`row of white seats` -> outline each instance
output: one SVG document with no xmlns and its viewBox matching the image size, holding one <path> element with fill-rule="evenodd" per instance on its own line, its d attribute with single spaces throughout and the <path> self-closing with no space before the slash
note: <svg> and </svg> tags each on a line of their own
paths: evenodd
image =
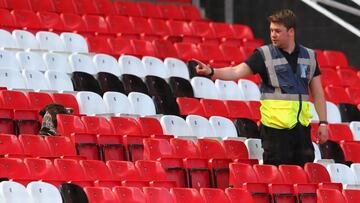
<svg viewBox="0 0 360 203">
<path fill-rule="evenodd" d="M 46 203 L 44 202 L 53 203 L 63 203 L 61 195 L 59 191 L 55 186 L 45 182 L 35 181 L 29 183 L 26 187 L 19 183 L 14 181 L 2 181 L 0 184 L 0 202 L 7 203 Z"/>
<path fill-rule="evenodd" d="M 344 189 L 360 189 L 360 164 L 358 163 L 353 163 L 349 168 L 347 165 L 338 163 L 331 163 L 326 166 L 326 168 L 329 173 L 331 180 L 331 182 L 340 183 L 344 184 L 343 185 Z"/>
<path fill-rule="evenodd" d="M 23 30 L 13 30 L 12 33 L 2 29 L 0 29 L 0 48 L 5 49 L 42 50 L 54 51 L 59 52 L 70 52 L 89 53 L 88 45 L 84 37 L 78 34 L 69 32 L 64 32 L 59 35 L 55 33 L 46 31 L 38 31 L 34 36 L 31 32 Z"/>
</svg>

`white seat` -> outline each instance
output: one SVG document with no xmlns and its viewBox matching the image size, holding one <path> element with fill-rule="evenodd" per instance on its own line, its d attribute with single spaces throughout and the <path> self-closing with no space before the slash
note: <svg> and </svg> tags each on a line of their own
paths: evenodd
<svg viewBox="0 0 360 203">
<path fill-rule="evenodd" d="M 165 79 L 168 78 L 168 70 L 165 66 L 162 60 L 159 59 L 155 57 L 148 56 L 144 56 L 142 59 L 142 61 L 143 65 L 146 70 L 147 75 L 157 76 Z"/>
<path fill-rule="evenodd" d="M 46 66 L 42 58 L 41 54 L 37 52 L 21 51 L 16 54 L 17 59 L 19 62 L 22 68 L 28 70 L 33 70 L 44 71 L 46 70 Z"/>
<path fill-rule="evenodd" d="M 122 73 L 119 65 L 116 59 L 110 55 L 104 54 L 97 54 L 93 57 L 93 61 L 97 70 L 97 72 L 105 72 L 110 73 L 114 75 L 119 77 Z"/>
<path fill-rule="evenodd" d="M 310 121 L 313 122 L 318 122 L 319 120 L 319 118 L 314 105 L 312 102 L 309 102 L 310 106 L 310 109 L 311 113 L 313 116 Z"/>
<path fill-rule="evenodd" d="M 261 163 L 263 162 L 263 155 L 264 149 L 262 147 L 261 140 L 259 139 L 253 138 L 249 138 L 245 140 L 245 144 L 248 150 L 250 160 L 251 159 L 258 159 L 260 164 Z"/>
<path fill-rule="evenodd" d="M 238 85 L 241 92 L 244 97 L 245 100 L 252 101 L 259 101 L 261 96 L 261 94 L 258 86 L 253 82 L 249 80 L 244 79 L 240 79 L 238 82 Z"/>
<path fill-rule="evenodd" d="M 335 162 L 335 160 L 333 159 L 321 159 L 317 160 L 314 162 L 322 165 L 326 168 L 329 164 L 334 164 Z"/>
<path fill-rule="evenodd" d="M 139 92 L 131 92 L 128 94 L 128 98 L 131 104 L 134 114 L 139 114 L 137 115 L 145 116 L 156 115 L 156 111 L 155 106 L 152 99 L 147 95 Z"/>
<path fill-rule="evenodd" d="M 72 73 L 72 69 L 70 65 L 68 60 L 68 56 L 65 54 L 55 53 L 47 52 L 43 54 L 43 59 L 45 63 L 48 70 L 53 70 L 58 72 L 71 73 Z"/>
<path fill-rule="evenodd" d="M 146 70 L 143 65 L 140 59 L 134 56 L 128 55 L 121 55 L 118 61 L 123 74 L 130 74 L 135 75 L 141 78 L 144 78 L 146 74 Z"/>
<path fill-rule="evenodd" d="M 355 176 L 356 178 L 356 184 L 360 185 L 360 163 L 355 163 L 351 164 L 350 168 Z"/>
<path fill-rule="evenodd" d="M 85 53 L 89 53 L 89 51 L 87 43 L 83 36 L 79 35 L 79 34 L 67 32 L 63 32 L 60 36 L 61 40 L 64 42 L 66 51 L 71 52 Z"/>
<path fill-rule="evenodd" d="M 233 81 L 229 81 L 217 79 L 215 81 L 215 87 L 216 87 L 219 98 L 219 99 L 224 100 L 245 100 L 244 97 L 239 89 L 237 84 Z"/>
<path fill-rule="evenodd" d="M 189 72 L 189 71 L 186 64 L 182 61 L 178 59 L 169 57 L 167 58 L 165 58 L 164 63 L 165 67 L 167 67 L 168 71 L 168 76 L 171 77 L 178 77 L 183 78 L 188 80 L 190 79 Z"/>
<path fill-rule="evenodd" d="M 29 203 L 30 201 L 30 199 L 25 187 L 21 184 L 17 182 L 11 181 L 3 181 L 1 182 L 0 183 L 0 202 L 7 203 Z"/>
<path fill-rule="evenodd" d="M 217 93 L 217 91 L 213 82 L 213 81 L 207 78 L 203 77 L 193 77 L 191 80 L 191 84 L 194 92 L 194 96 L 197 98 L 215 99 L 219 99 Z"/>
<path fill-rule="evenodd" d="M 178 116 L 172 115 L 165 115 L 161 117 L 160 122 L 165 135 L 166 134 L 173 135 L 179 137 L 183 137 L 187 136 L 191 137 L 192 135 L 191 130 L 184 119 Z"/>
<path fill-rule="evenodd" d="M 36 70 L 23 70 L 22 73 L 23 77 L 24 77 L 27 89 L 38 90 L 48 90 L 50 89 L 49 85 L 46 80 L 44 74 Z"/>
<path fill-rule="evenodd" d="M 14 37 L 19 48 L 24 49 L 30 49 L 39 50 L 40 48 L 40 46 L 34 35 L 30 32 L 23 30 L 14 30 L 12 33 L 13 37 Z"/>
<path fill-rule="evenodd" d="M 109 91 L 104 93 L 103 98 L 106 107 L 108 112 L 110 113 L 117 114 L 132 114 L 134 113 L 130 102 L 127 96 L 121 93 Z"/>
<path fill-rule="evenodd" d="M 26 89 L 26 85 L 24 80 L 20 72 L 15 70 L 12 70 L 0 69 L 0 86 L 2 87 L 6 87 L 9 89 Z"/>
<path fill-rule="evenodd" d="M 314 152 L 315 156 L 314 161 L 315 162 L 322 159 L 322 158 L 319 146 L 315 143 L 313 141 L 312 143 L 314 147 Z"/>
<path fill-rule="evenodd" d="M 16 60 L 16 56 L 14 52 L 4 50 L 0 50 L 0 69 L 8 69 L 20 71 L 21 69 L 17 59 Z"/>
<path fill-rule="evenodd" d="M 235 127 L 233 123 L 230 119 L 224 117 L 218 116 L 212 116 L 209 118 L 209 122 L 212 127 L 216 137 L 220 137 L 224 139 L 233 137 L 237 137 L 237 132 Z"/>
<path fill-rule="evenodd" d="M 328 171 L 332 182 L 336 183 L 349 184 L 353 185 L 356 184 L 356 177 L 352 171 L 349 167 L 343 164 L 338 163 L 334 163 L 332 164 L 328 164 L 326 168 L 327 168 Z"/>
<path fill-rule="evenodd" d="M 10 32 L 6 31 L 7 30 L 0 29 L 0 48 L 8 49 L 6 48 L 12 49 L 16 49 L 18 48 L 17 44 L 15 40 L 11 34 Z"/>
<path fill-rule="evenodd" d="M 360 139 L 360 121 L 353 121 L 351 122 L 350 122 L 349 126 L 352 132 L 354 139 L 354 140 L 359 141 Z"/>
<path fill-rule="evenodd" d="M 327 101 L 326 102 L 327 114 L 328 122 L 331 123 L 341 123 L 341 116 L 340 112 L 338 108 L 334 103 Z"/>
<path fill-rule="evenodd" d="M 26 189 L 29 195 L 30 202 L 33 203 L 63 203 L 61 195 L 59 191 L 55 186 L 45 182 L 35 181 L 31 182 L 27 185 Z"/>
<path fill-rule="evenodd" d="M 42 31 L 40 31 L 36 33 L 36 36 L 35 36 L 39 43 L 41 49 L 58 52 L 62 52 L 66 51 L 64 43 L 60 38 L 61 37 L 57 34 L 52 32 Z"/>
<path fill-rule="evenodd" d="M 94 64 L 93 63 L 91 58 L 89 55 L 74 53 L 69 56 L 70 65 L 72 66 L 73 71 L 76 71 L 88 73 L 92 75 L 94 75 L 98 72 L 97 71 Z"/>
<path fill-rule="evenodd" d="M 76 98 L 79 105 L 80 113 L 89 115 L 100 114 L 107 114 L 108 112 L 106 108 L 105 104 L 101 96 L 93 92 L 87 91 L 81 91 L 77 93 Z"/>
<path fill-rule="evenodd" d="M 212 127 L 207 119 L 201 116 L 197 115 L 188 115 L 186 118 L 186 122 L 190 128 L 192 135 L 199 138 L 202 137 L 216 137 Z"/>
<path fill-rule="evenodd" d="M 63 72 L 59 72 L 51 70 L 49 70 L 45 72 L 45 77 L 49 85 L 49 87 L 51 90 L 62 91 L 74 91 L 74 88 L 71 79 L 67 74 Z"/>
</svg>

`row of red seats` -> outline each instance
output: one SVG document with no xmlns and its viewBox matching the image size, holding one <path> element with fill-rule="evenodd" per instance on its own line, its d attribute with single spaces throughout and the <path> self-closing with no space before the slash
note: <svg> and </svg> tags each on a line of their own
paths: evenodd
<svg viewBox="0 0 360 203">
<path fill-rule="evenodd" d="M 113 2 L 109 0 L 0 0 L 0 8 L 29 10 L 43 12 L 53 12 L 64 13 L 85 14 L 110 15 L 117 15 L 138 16 L 156 18 L 176 19 L 193 20 L 201 20 L 201 15 L 198 9 L 194 6 L 190 4 L 179 5 L 171 4 L 154 4 L 150 2 L 135 2 L 115 1 Z"/>
<path fill-rule="evenodd" d="M 355 87 L 360 81 L 360 71 L 353 70 L 351 69 L 343 69 L 335 70 L 328 68 L 321 68 L 321 76 L 322 80 L 321 81 L 324 88 L 327 86 L 343 87 L 343 88 L 347 87 L 351 90 L 355 89 L 355 92 L 360 88 Z M 357 98 L 359 96 L 355 93 L 355 97 L 352 94 L 353 91 L 347 91 L 343 90 L 341 91 L 345 93 L 343 94 L 348 94 L 348 97 L 353 98 L 351 97 Z M 343 103 L 347 102 L 349 100 L 344 100 Z"/>
<path fill-rule="evenodd" d="M 347 68 L 350 66 L 348 62 L 348 60 L 346 56 L 343 52 L 339 51 L 329 50 L 322 50 L 316 49 L 315 51 L 317 56 L 317 60 L 320 67 L 323 68 L 327 68 L 340 69 Z"/>
</svg>

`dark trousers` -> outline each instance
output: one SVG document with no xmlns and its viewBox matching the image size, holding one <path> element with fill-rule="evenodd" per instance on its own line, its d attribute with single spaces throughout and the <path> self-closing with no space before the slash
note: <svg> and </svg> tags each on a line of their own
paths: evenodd
<svg viewBox="0 0 360 203">
<path fill-rule="evenodd" d="M 311 132 L 310 126 L 305 127 L 298 123 L 294 128 L 290 129 L 276 129 L 261 125 L 260 130 L 260 134 L 262 141 L 262 146 L 264 150 L 263 156 L 264 164 L 269 164 L 277 166 L 281 164 L 287 164 L 298 165 L 303 167 L 306 162 L 313 162 L 315 156 L 310 134 Z"/>
</svg>

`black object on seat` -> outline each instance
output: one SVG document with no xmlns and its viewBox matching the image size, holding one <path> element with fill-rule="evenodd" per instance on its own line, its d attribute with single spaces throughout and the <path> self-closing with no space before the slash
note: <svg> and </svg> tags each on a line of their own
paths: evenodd
<svg viewBox="0 0 360 203">
<path fill-rule="evenodd" d="M 234 124 L 237 130 L 238 136 L 239 137 L 256 138 L 260 138 L 260 133 L 259 128 L 256 123 L 256 122 L 250 119 L 246 118 L 237 118 L 234 122 Z"/>
<path fill-rule="evenodd" d="M 179 115 L 180 114 L 178 105 L 175 98 L 171 96 L 153 96 L 152 98 L 154 102 L 156 109 L 157 114 L 175 115 Z"/>
<path fill-rule="evenodd" d="M 322 159 L 332 159 L 337 163 L 345 163 L 345 157 L 343 152 L 340 146 L 337 142 L 329 140 L 324 143 L 319 145 L 319 147 L 321 154 Z"/>
<path fill-rule="evenodd" d="M 67 183 L 62 183 L 59 188 L 60 193 L 62 197 L 64 203 L 87 203 L 89 202 L 85 192 L 84 191 L 81 187 L 75 184 Z"/>
<path fill-rule="evenodd" d="M 169 80 L 170 87 L 173 93 L 174 97 L 187 97 L 194 98 L 194 93 L 190 82 L 189 81 L 189 80 L 179 77 L 170 77 Z"/>
<path fill-rule="evenodd" d="M 101 89 L 101 93 L 103 94 L 108 91 L 112 91 L 117 92 L 124 93 L 124 87 L 122 81 L 116 76 L 110 73 L 104 72 L 99 72 L 97 75 L 97 79 L 99 83 Z"/>
<path fill-rule="evenodd" d="M 124 91 L 127 96 L 130 92 L 140 92 L 148 95 L 148 90 L 145 84 L 142 80 L 142 79 L 134 75 L 128 74 L 123 74 L 122 77 L 122 79 L 124 87 Z"/>
<path fill-rule="evenodd" d="M 89 91 L 94 92 L 100 95 L 101 95 L 101 90 L 98 81 L 90 74 L 84 72 L 80 72 L 76 71 L 77 72 L 73 72 L 72 77 L 72 81 L 74 88 L 75 91 Z"/>
<path fill-rule="evenodd" d="M 145 83 L 148 89 L 149 95 L 154 96 L 164 96 L 169 97 L 167 96 L 172 96 L 172 93 L 170 87 L 163 78 L 156 76 L 149 75 L 145 77 Z"/>
</svg>

